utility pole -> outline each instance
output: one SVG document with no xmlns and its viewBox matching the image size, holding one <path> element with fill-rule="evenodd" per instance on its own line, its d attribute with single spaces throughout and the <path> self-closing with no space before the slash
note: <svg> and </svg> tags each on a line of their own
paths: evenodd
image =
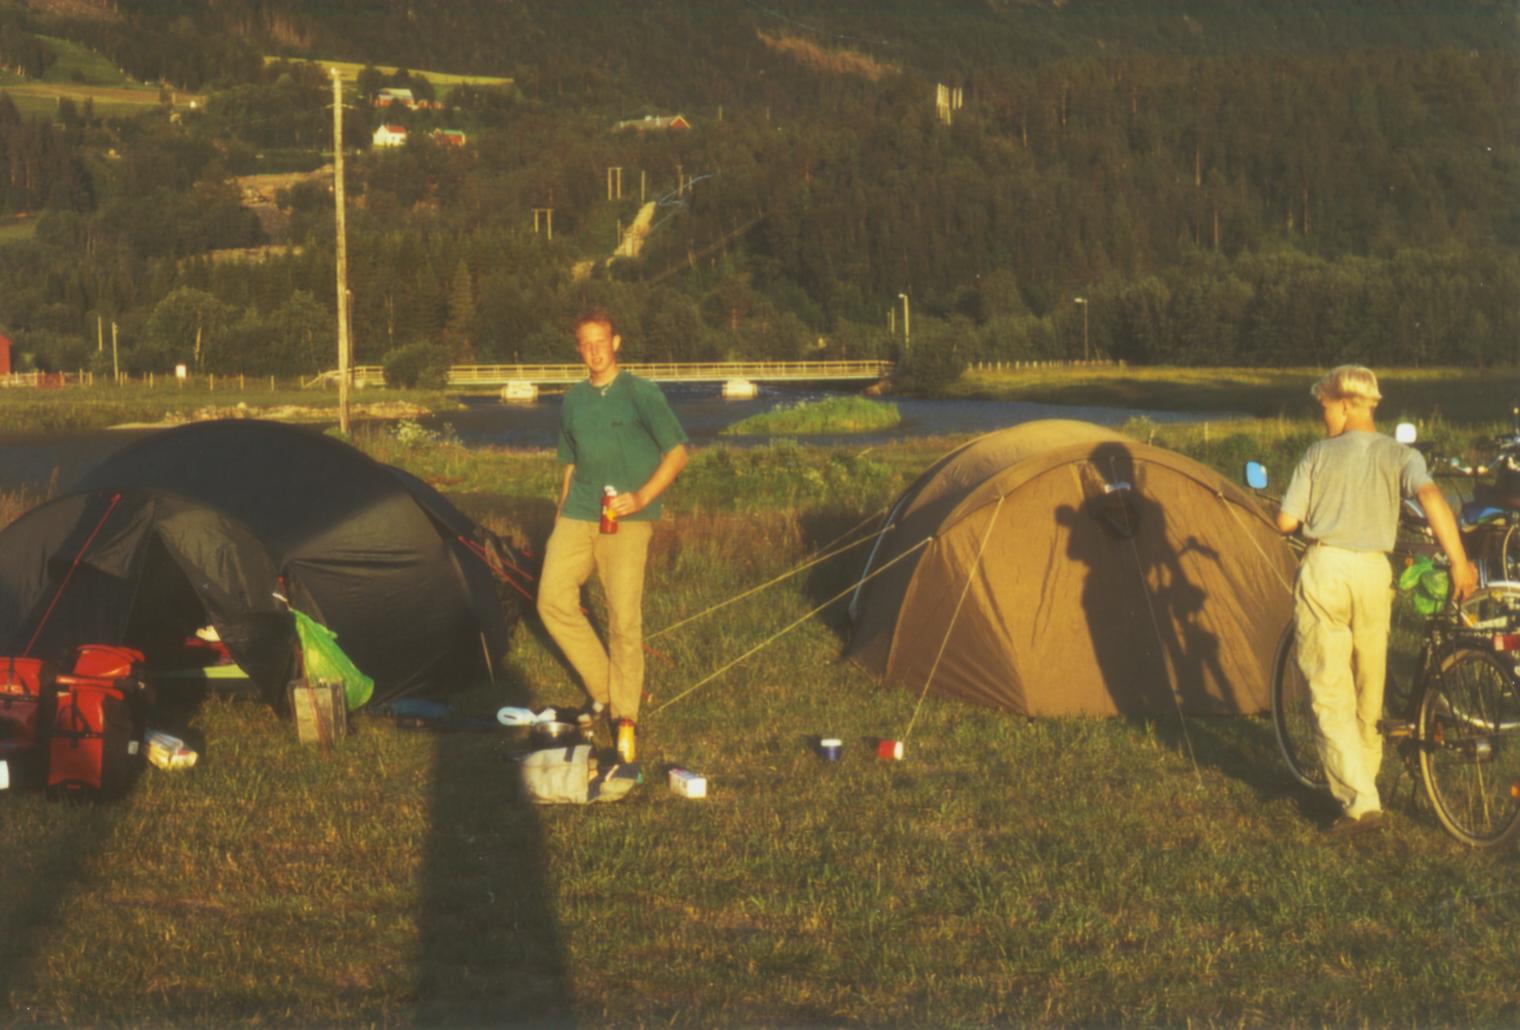
<svg viewBox="0 0 1520 1030">
<path fill-rule="evenodd" d="M 1088 300 L 1084 297 L 1074 297 L 1073 302 L 1081 306 L 1083 311 L 1083 360 L 1085 364 L 1089 359 L 1088 312 Z"/>
<path fill-rule="evenodd" d="M 113 378 L 118 386 L 121 380 L 119 367 L 118 348 L 118 326 L 117 322 L 113 320 L 112 324 L 113 362 Z"/>
<path fill-rule="evenodd" d="M 908 295 L 900 292 L 899 297 L 902 301 L 904 322 L 904 345 L 905 349 L 910 346 L 910 307 Z"/>
<path fill-rule="evenodd" d="M 338 341 L 339 409 L 340 432 L 346 437 L 349 433 L 350 340 L 349 335 L 349 293 L 346 280 L 347 274 L 345 202 L 342 126 L 343 113 L 342 94 L 342 81 L 338 69 L 332 68 L 331 73 L 333 86 L 334 142 L 334 183 L 336 226 L 336 282 Z"/>
</svg>

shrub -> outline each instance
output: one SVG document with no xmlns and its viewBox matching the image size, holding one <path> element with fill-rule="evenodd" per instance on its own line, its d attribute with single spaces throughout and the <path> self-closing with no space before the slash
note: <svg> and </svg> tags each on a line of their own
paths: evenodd
<svg viewBox="0 0 1520 1030">
<path fill-rule="evenodd" d="M 441 389 L 447 384 L 447 370 L 450 362 L 448 350 L 440 345 L 418 342 L 395 349 L 387 353 L 383 359 L 384 376 L 388 386 L 410 388 Z"/>
</svg>

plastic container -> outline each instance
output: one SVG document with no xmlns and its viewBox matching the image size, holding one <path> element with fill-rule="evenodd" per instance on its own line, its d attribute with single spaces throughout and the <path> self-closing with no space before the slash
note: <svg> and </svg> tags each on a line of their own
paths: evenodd
<svg viewBox="0 0 1520 1030">
<path fill-rule="evenodd" d="M 903 759 L 904 749 L 903 741 L 882 739 L 878 742 L 876 752 L 879 759 L 896 761 Z"/>
<path fill-rule="evenodd" d="M 166 770 L 179 770 L 193 767 L 198 760 L 198 754 L 181 739 L 160 731 L 149 731 L 143 740 L 148 761 L 158 768 Z"/>
<path fill-rule="evenodd" d="M 703 776 L 685 769 L 673 768 L 668 773 L 670 789 L 677 795 L 688 798 L 705 798 L 707 794 L 707 779 Z"/>
<path fill-rule="evenodd" d="M 838 761 L 842 752 L 843 741 L 839 738 L 824 738 L 819 741 L 818 750 L 820 757 L 826 761 Z"/>
</svg>

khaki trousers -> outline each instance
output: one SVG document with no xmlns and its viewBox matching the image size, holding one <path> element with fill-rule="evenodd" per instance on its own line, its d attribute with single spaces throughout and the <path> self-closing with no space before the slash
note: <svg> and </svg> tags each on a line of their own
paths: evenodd
<svg viewBox="0 0 1520 1030">
<path fill-rule="evenodd" d="M 544 625 L 574 669 L 592 700 L 610 706 L 612 718 L 636 720 L 643 692 L 644 660 L 642 645 L 642 597 L 647 554 L 653 528 L 652 521 L 622 521 L 616 534 L 600 534 L 598 522 L 558 517 L 547 544 L 536 606 Z M 606 599 L 609 626 L 605 648 L 581 608 L 581 589 L 594 572 L 598 577 Z"/>
<path fill-rule="evenodd" d="M 1309 550 L 1299 570 L 1295 593 L 1295 637 L 1299 667 L 1308 683 L 1319 732 L 1319 749 L 1331 793 L 1353 819 L 1381 807 L 1375 780 L 1381 765 L 1383 739 L 1376 726 L 1382 714 L 1392 595 L 1391 568 L 1386 556 L 1378 552 L 1357 552 L 1317 544 Z"/>
</svg>

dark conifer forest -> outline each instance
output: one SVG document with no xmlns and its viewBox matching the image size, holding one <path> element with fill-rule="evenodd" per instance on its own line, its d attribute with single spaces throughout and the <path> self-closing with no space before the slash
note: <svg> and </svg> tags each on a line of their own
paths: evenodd
<svg viewBox="0 0 1520 1030">
<path fill-rule="evenodd" d="M 404 367 L 455 362 L 571 359 L 565 320 L 581 305 L 602 302 L 618 312 L 630 354 L 641 360 L 895 356 L 930 382 L 972 361 L 1103 358 L 1194 365 L 1322 365 L 1348 359 L 1383 365 L 1520 366 L 1520 28 L 1511 2 L 980 0 L 458 0 L 434 4 L 384 0 L 34 0 L 0 5 L 0 217 L 32 231 L 0 237 L 0 329 L 15 339 L 22 365 L 71 370 L 99 363 L 98 326 L 118 324 L 125 367 L 303 375 L 334 365 L 334 239 L 331 87 L 324 60 L 368 65 L 348 87 L 344 118 L 349 274 L 357 360 Z M 23 114 L 4 86 L 58 76 L 60 41 L 97 53 L 136 81 L 163 84 L 164 103 L 134 116 L 106 116 L 71 100 Z M 250 201 L 247 176 L 301 172 L 261 204 Z M 647 202 L 648 238 L 638 256 L 611 257 Z M 372 101 L 383 87 L 409 88 L 426 106 L 378 108 Z M 467 85 L 431 81 L 420 69 L 509 80 Z M 382 123 L 408 129 L 405 146 L 372 146 Z M 617 123 L 681 114 L 690 128 Z M 903 351 L 903 318 L 911 306 L 912 349 Z M 461 147 L 432 132 L 463 132 Z"/>
</svg>

